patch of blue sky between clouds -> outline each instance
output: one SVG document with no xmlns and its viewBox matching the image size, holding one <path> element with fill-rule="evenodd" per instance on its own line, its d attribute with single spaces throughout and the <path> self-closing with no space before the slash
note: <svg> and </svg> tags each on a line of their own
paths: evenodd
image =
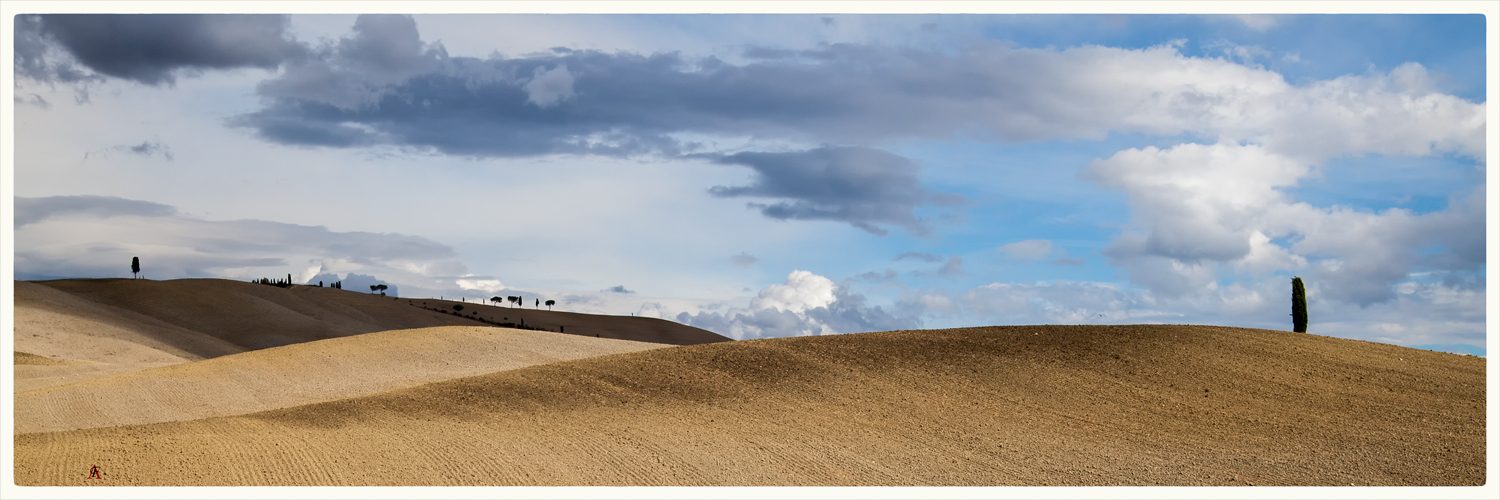
<svg viewBox="0 0 1500 500">
<path fill-rule="evenodd" d="M 1220 57 L 1263 67 L 1283 75 L 1289 83 L 1296 85 L 1347 75 L 1389 71 L 1409 61 L 1419 61 L 1431 72 L 1447 76 L 1443 91 L 1471 101 L 1483 101 L 1485 90 L 1485 16 L 1477 14 L 1462 15 L 1442 14 L 1266 15 L 1248 23 L 1233 15 L 1098 14 L 1094 15 L 1032 15 L 998 16 L 983 29 L 984 36 L 1032 48 L 1063 48 L 1092 45 L 1138 49 L 1181 42 L 1181 54 L 1194 57 Z"/>
<path fill-rule="evenodd" d="M 1378 212 L 1393 208 L 1407 209 L 1417 215 L 1448 209 L 1450 197 L 1466 195 L 1472 189 L 1485 183 L 1485 172 L 1474 159 L 1450 154 L 1420 157 L 1372 155 L 1357 157 L 1344 157 L 1332 159 L 1316 170 L 1320 174 L 1301 179 L 1297 186 L 1283 189 L 1284 193 L 1299 201 L 1319 207 L 1344 206 L 1367 212 Z"/>
</svg>

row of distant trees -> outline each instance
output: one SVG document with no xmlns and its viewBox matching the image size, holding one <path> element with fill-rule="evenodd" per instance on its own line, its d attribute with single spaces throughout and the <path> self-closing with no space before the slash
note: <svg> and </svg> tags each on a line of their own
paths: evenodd
<svg viewBox="0 0 1500 500">
<path fill-rule="evenodd" d="M 497 295 L 489 299 L 489 301 L 499 304 L 503 301 L 510 302 L 513 306 L 524 304 L 524 299 L 520 296 L 508 296 L 503 299 Z M 546 300 L 544 304 L 540 299 L 536 299 L 536 307 L 543 305 L 547 306 L 549 309 L 556 304 L 555 300 Z"/>
<path fill-rule="evenodd" d="M 289 288 L 293 284 L 289 273 L 285 280 L 273 280 L 266 278 L 255 279 L 250 282 L 254 283 L 263 284 L 285 288 Z M 342 281 L 337 281 L 330 284 L 329 287 L 336 289 L 342 289 Z M 320 280 L 317 285 L 319 287 L 324 287 L 324 283 Z"/>
<path fill-rule="evenodd" d="M 289 273 L 285 280 L 278 279 L 274 280 L 264 277 L 256 280 L 252 280 L 253 283 L 263 284 L 277 287 L 288 288 L 293 284 L 291 280 L 291 276 Z"/>
</svg>

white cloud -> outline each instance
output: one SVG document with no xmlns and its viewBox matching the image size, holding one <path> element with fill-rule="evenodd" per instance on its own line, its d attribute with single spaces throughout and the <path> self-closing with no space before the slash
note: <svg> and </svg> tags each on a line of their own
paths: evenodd
<svg viewBox="0 0 1500 500">
<path fill-rule="evenodd" d="M 835 300 L 834 294 L 835 284 L 827 278 L 807 271 L 795 270 L 788 275 L 785 284 L 772 285 L 762 290 L 750 304 L 752 310 L 772 309 L 799 313 L 813 308 L 826 307 Z"/>
<path fill-rule="evenodd" d="M 1241 258 L 1230 263 L 1240 273 L 1260 278 L 1271 274 L 1277 271 L 1294 270 L 1299 270 L 1307 267 L 1307 260 L 1304 256 L 1294 254 L 1280 246 L 1273 244 L 1268 236 L 1258 230 L 1252 230 L 1249 236 L 1249 252 Z"/>
<path fill-rule="evenodd" d="M 1219 128 L 1227 135 L 1243 140 L 1255 140 L 1272 151 L 1312 162 L 1347 154 L 1422 155 L 1456 153 L 1482 161 L 1485 154 L 1485 105 L 1434 92 L 1426 69 L 1416 63 L 1406 63 L 1386 75 L 1344 76 L 1267 97 L 1254 109 L 1246 109 L 1240 126 L 1226 120 Z"/>
<path fill-rule="evenodd" d="M 1339 206 L 1300 217 L 1288 224 L 1298 224 L 1303 239 L 1292 245 L 1291 250 L 1303 255 L 1331 256 L 1329 265 L 1310 268 L 1308 275 L 1327 284 L 1325 292 L 1332 298 L 1365 306 L 1395 298 L 1390 284 L 1406 280 L 1417 266 L 1447 271 L 1481 271 L 1484 264 L 1485 194 L 1481 186 L 1462 198 L 1454 198 L 1446 210 L 1418 215 L 1397 207 L 1373 214 Z"/>
<path fill-rule="evenodd" d="M 804 270 L 793 270 L 783 284 L 773 284 L 763 289 L 749 302 L 748 307 L 725 307 L 723 312 L 701 309 L 697 313 L 681 312 L 674 319 L 678 322 L 705 329 L 739 340 L 755 338 L 818 335 L 915 328 L 921 325 L 921 306 L 914 302 L 889 310 L 881 306 L 866 307 L 864 297 L 834 283 L 828 278 Z M 672 317 L 666 308 L 655 306 L 642 310 L 665 317 Z"/>
<path fill-rule="evenodd" d="M 1105 253 L 1120 257 L 1141 253 L 1194 263 L 1200 260 L 1227 261 L 1242 258 L 1250 252 L 1249 236 L 1262 212 L 1273 206 L 1288 204 L 1286 196 L 1275 188 L 1293 185 L 1311 170 L 1307 165 L 1273 154 L 1256 145 L 1218 144 L 1214 145 L 1183 144 L 1164 150 L 1151 147 L 1122 151 L 1107 159 L 1093 161 L 1081 175 L 1105 187 L 1121 188 L 1129 195 L 1133 222 L 1147 230 L 1143 241 L 1119 240 Z M 1271 237 L 1281 237 L 1285 233 L 1268 229 Z"/>
<path fill-rule="evenodd" d="M 483 279 L 461 278 L 455 280 L 455 284 L 459 287 L 465 290 L 471 290 L 489 293 L 496 293 L 506 288 L 501 281 L 496 279 Z"/>
<path fill-rule="evenodd" d="M 1133 227 L 1122 233 L 1103 250 L 1113 265 L 1126 269 L 1132 281 L 1168 298 L 1217 287 L 1221 272 L 1258 276 L 1307 268 L 1308 275 L 1321 282 L 1330 298 L 1368 306 L 1392 298 L 1391 284 L 1405 279 L 1415 266 L 1432 266 L 1451 271 L 1470 269 L 1482 264 L 1483 190 L 1455 199 L 1447 210 L 1417 216 L 1399 207 L 1375 213 L 1341 207 L 1319 208 L 1293 200 L 1279 189 L 1295 185 L 1313 171 L 1307 164 L 1256 145 L 1220 144 L 1212 145 L 1184 144 L 1163 150 L 1152 147 L 1128 150 L 1090 164 L 1083 176 L 1105 186 L 1123 189 L 1129 197 Z M 1291 245 L 1277 245 L 1276 239 L 1292 241 Z M 1441 247 L 1435 255 L 1422 252 Z"/>
</svg>

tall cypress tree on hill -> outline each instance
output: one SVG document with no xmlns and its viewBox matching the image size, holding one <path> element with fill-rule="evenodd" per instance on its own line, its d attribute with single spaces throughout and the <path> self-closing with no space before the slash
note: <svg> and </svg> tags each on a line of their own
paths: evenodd
<svg viewBox="0 0 1500 500">
<path fill-rule="evenodd" d="M 1300 277 L 1294 277 L 1292 281 L 1292 312 L 1294 332 L 1301 333 L 1306 333 L 1308 320 L 1308 316 L 1305 291 L 1303 283 Z"/>
</svg>

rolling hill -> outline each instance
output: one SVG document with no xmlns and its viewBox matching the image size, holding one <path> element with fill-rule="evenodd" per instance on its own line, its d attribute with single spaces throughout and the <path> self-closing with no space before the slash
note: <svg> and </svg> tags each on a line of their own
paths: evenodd
<svg viewBox="0 0 1500 500">
<path fill-rule="evenodd" d="M 275 347 L 377 332 L 443 326 L 494 326 L 478 320 L 426 309 L 402 299 L 323 287 L 296 285 L 286 288 L 219 279 L 191 279 L 162 281 L 119 279 L 70 279 L 34 282 L 15 281 L 15 314 L 16 388 L 19 392 Z M 543 324 L 571 326 L 570 335 L 619 339 L 660 344 L 719 342 L 730 340 L 707 331 L 659 319 L 506 309 L 508 315 L 524 314 Z M 452 302 L 434 301 L 432 305 L 451 308 Z M 500 310 L 487 306 L 473 306 L 477 309 Z"/>
<path fill-rule="evenodd" d="M 687 345 L 546 363 L 323 402 L 231 416 L 17 435 L 15 479 L 19 485 L 84 485 L 90 463 L 100 466 L 111 485 L 1340 485 L 1485 485 L 1485 359 L 1289 332 L 1203 326 L 1132 325 L 1128 326 L 1023 326 L 887 332 Z"/>
</svg>

